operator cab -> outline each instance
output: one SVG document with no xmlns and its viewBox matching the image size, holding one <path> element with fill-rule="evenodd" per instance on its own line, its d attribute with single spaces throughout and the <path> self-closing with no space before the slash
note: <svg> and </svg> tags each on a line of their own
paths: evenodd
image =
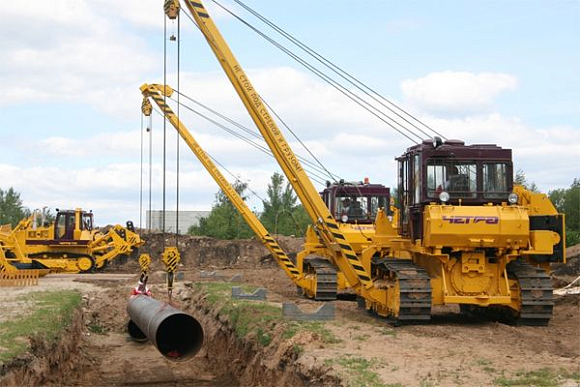
<svg viewBox="0 0 580 387">
<path fill-rule="evenodd" d="M 80 230 L 93 231 L 93 216 L 92 212 L 88 212 L 77 210 L 57 210 L 55 225 L 55 240 L 74 240 L 74 234 L 76 223 L 75 221 L 77 212 L 81 218 L 80 221 Z"/>
<path fill-rule="evenodd" d="M 380 184 L 370 184 L 367 177 L 364 182 L 346 182 L 342 180 L 338 182 L 334 183 L 327 182 L 327 186 L 320 194 L 322 198 L 336 220 L 343 223 L 369 224 L 373 222 L 380 208 L 386 208 L 390 215 L 390 189 Z"/>
<path fill-rule="evenodd" d="M 469 205 L 498 204 L 509 202 L 515 203 L 512 192 L 513 188 L 513 169 L 511 149 L 505 149 L 492 144 L 482 144 L 466 145 L 462 140 L 448 140 L 443 142 L 437 137 L 433 140 L 425 140 L 420 144 L 408 148 L 405 154 L 398 158 L 398 199 L 402 210 L 398 225 L 403 235 L 415 239 L 422 238 L 422 215 L 424 206 L 430 204 Z"/>
</svg>

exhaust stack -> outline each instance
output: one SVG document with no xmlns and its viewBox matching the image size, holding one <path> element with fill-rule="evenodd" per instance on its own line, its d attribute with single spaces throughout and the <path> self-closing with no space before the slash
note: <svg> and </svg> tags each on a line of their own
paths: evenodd
<svg viewBox="0 0 580 387">
<path fill-rule="evenodd" d="M 131 297 L 127 306 L 127 311 L 129 315 L 128 332 L 134 340 L 142 342 L 150 340 L 163 356 L 170 360 L 176 361 L 188 359 L 196 354 L 202 347 L 204 335 L 200 323 L 193 317 L 167 304 L 144 295 L 137 295 Z"/>
</svg>

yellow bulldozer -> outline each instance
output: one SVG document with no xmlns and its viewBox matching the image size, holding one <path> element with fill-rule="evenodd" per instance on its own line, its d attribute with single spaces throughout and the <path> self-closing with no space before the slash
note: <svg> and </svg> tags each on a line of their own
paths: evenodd
<svg viewBox="0 0 580 387">
<path fill-rule="evenodd" d="M 40 212 L 36 211 L 29 217 L 20 221 L 14 229 L 4 226 L 0 231 L 0 254 L 5 258 L 5 262 L 15 268 L 23 270 L 28 269 L 41 270 L 41 273 L 54 272 L 77 273 L 86 273 L 103 268 L 114 259 L 131 255 L 136 256 L 138 248 L 144 243 L 135 231 L 133 224 L 129 220 L 126 227 L 116 225 L 107 229 L 99 229 L 94 226 L 93 213 L 78 208 L 74 210 L 57 210 L 55 222 L 48 222 Z"/>
</svg>

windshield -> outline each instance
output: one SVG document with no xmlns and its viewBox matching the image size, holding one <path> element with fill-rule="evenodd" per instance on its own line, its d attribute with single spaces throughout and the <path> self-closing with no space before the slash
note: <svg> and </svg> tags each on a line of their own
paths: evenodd
<svg viewBox="0 0 580 387">
<path fill-rule="evenodd" d="M 484 198 L 504 198 L 508 194 L 507 173 L 507 163 L 485 163 L 483 166 L 483 194 Z"/>
<path fill-rule="evenodd" d="M 427 167 L 427 196 L 431 198 L 437 198 L 440 192 L 447 191 L 452 198 L 472 198 L 476 196 L 477 184 L 477 169 L 475 163 L 454 161 L 450 160 L 433 159 L 428 162 Z"/>
<path fill-rule="evenodd" d="M 83 230 L 92 231 L 93 227 L 93 214 L 91 213 L 83 213 L 82 218 L 81 229 Z"/>
<path fill-rule="evenodd" d="M 342 220 L 343 216 L 347 215 L 349 221 L 365 221 L 374 219 L 377 213 L 380 208 L 387 208 L 388 201 L 386 196 L 364 196 L 360 197 L 353 195 L 348 196 L 337 196 L 335 204 L 336 211 L 335 215 L 336 219 Z"/>
</svg>

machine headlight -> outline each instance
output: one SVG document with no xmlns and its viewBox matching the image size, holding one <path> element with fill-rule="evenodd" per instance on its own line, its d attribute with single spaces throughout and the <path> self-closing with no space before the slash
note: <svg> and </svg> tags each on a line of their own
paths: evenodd
<svg viewBox="0 0 580 387">
<path fill-rule="evenodd" d="M 515 204 L 517 203 L 519 198 L 517 194 L 515 193 L 510 193 L 508 196 L 508 202 L 511 204 Z"/>
<path fill-rule="evenodd" d="M 346 215 L 342 215 L 341 219 L 343 223 L 346 223 L 348 220 L 348 216 Z"/>
<path fill-rule="evenodd" d="M 439 198 L 441 202 L 445 203 L 449 201 L 450 197 L 449 193 L 445 191 L 443 191 L 439 194 Z"/>
</svg>

